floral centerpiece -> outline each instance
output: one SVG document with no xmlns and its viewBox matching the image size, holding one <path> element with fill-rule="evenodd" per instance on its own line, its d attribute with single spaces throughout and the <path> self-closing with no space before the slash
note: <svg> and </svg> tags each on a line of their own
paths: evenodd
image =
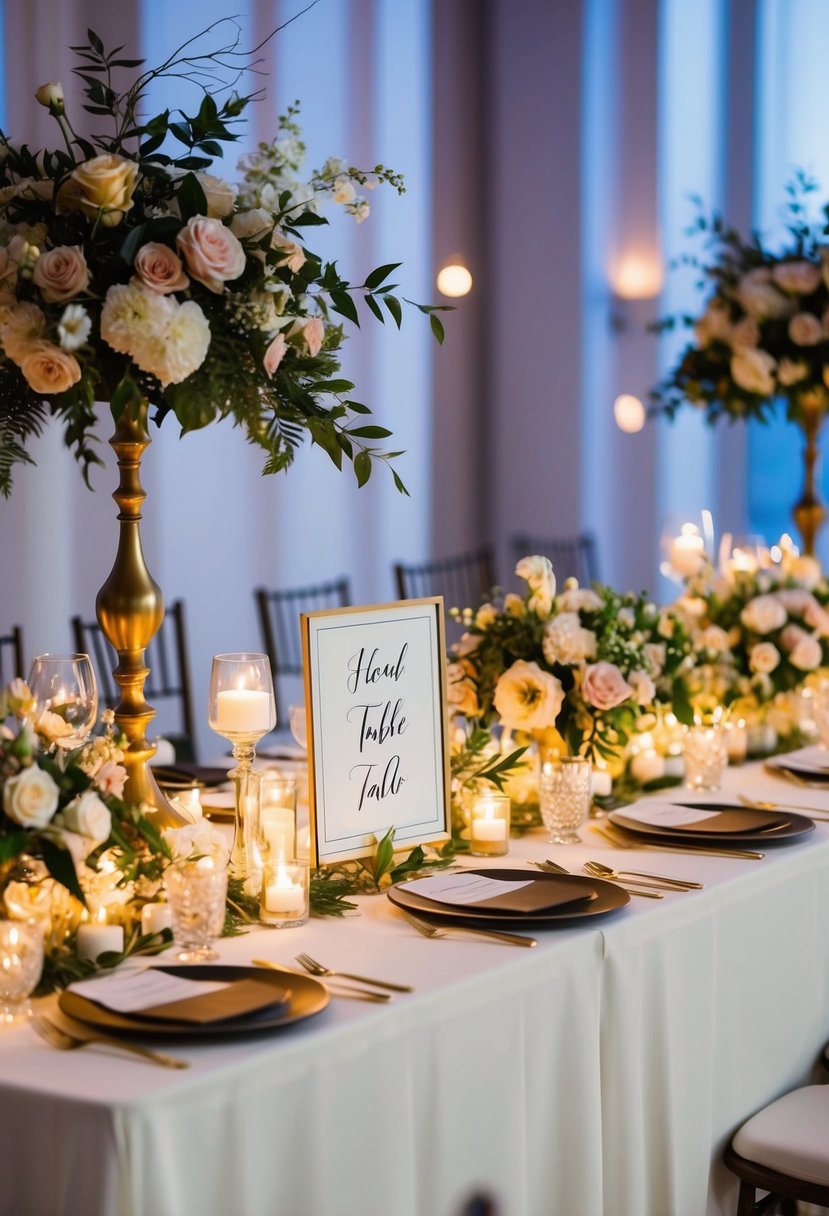
<svg viewBox="0 0 829 1216">
<path fill-rule="evenodd" d="M 306 233 L 327 222 L 319 212 L 326 200 L 342 205 L 359 223 L 370 213 L 364 191 L 384 182 L 403 192 L 402 177 L 380 164 L 366 172 L 333 157 L 307 178 L 299 175 L 305 151 L 294 106 L 278 121 L 276 137 L 239 161 L 236 184 L 211 171 L 250 100 L 226 87 L 222 70 L 245 68 L 251 58 L 238 50 L 238 33 L 217 50 L 199 55 L 191 39 L 155 69 L 107 50 L 91 30 L 88 44 L 76 47 L 88 114 L 108 120 L 109 133 L 86 138 L 75 132 L 59 82 L 43 85 L 35 94 L 57 121 L 64 147 L 36 153 L 0 134 L 0 491 L 9 494 L 14 464 L 32 460 L 26 448 L 50 414 L 58 418 L 86 476 L 98 458 L 91 440 L 96 400 L 110 401 L 115 417 L 150 400 L 157 423 L 172 413 L 185 433 L 228 416 L 266 454 L 265 473 L 288 468 L 305 433 L 340 467 L 349 459 L 362 485 L 376 460 L 387 461 L 395 455 L 375 445 L 391 432 L 364 421 L 369 409 L 350 397 L 354 385 L 338 376 L 345 323 L 360 325 L 355 297 L 378 319 L 401 323 L 402 305 L 389 278 L 397 265 L 379 266 L 356 288 L 306 246 Z M 146 92 L 156 80 L 179 76 L 209 83 L 196 114 L 166 111 L 143 118 Z M 439 340 L 444 334 L 435 307 L 422 305 Z M 142 69 L 125 88 L 115 83 L 129 69 Z"/>
<path fill-rule="evenodd" d="M 708 565 L 688 581 L 683 594 L 668 613 L 689 635 L 694 663 L 686 667 L 680 678 L 686 698 L 698 714 L 717 706 L 730 707 L 733 715 L 753 724 L 767 721 L 783 736 L 794 735 L 798 727 L 796 697 L 792 697 L 829 666 L 829 583 L 814 558 L 784 551 L 780 562 L 754 571 L 729 570 L 716 571 Z"/>
<path fill-rule="evenodd" d="M 672 370 L 651 395 L 657 409 L 672 417 L 686 402 L 703 410 L 711 423 L 726 415 L 731 420 L 754 418 L 766 421 L 778 402 L 784 402 L 787 417 L 803 428 L 807 438 L 805 494 L 795 515 L 809 553 L 813 552 L 815 531 L 823 516 L 813 483 L 817 436 L 829 403 L 829 253 L 824 224 L 807 220 L 804 198 L 816 189 L 815 183 L 800 174 L 788 188 L 789 199 L 785 214 L 788 239 L 781 249 L 771 250 L 757 233 L 747 240 L 717 217 L 709 219 L 700 213 L 693 231 L 705 242 L 702 256 L 686 256 L 682 262 L 700 269 L 700 289 L 709 289 L 702 314 L 668 318 L 656 327 L 662 331 L 680 325 L 693 329 L 693 338 Z"/>
<path fill-rule="evenodd" d="M 499 726 L 536 742 L 539 748 L 584 755 L 616 772 L 620 771 L 624 748 L 640 717 L 660 699 L 670 700 L 674 677 L 686 657 L 680 630 L 672 626 L 659 635 L 660 611 L 642 595 L 622 595 L 607 587 L 581 588 L 571 579 L 559 594 L 550 560 L 536 556 L 520 560 L 515 573 L 527 583 L 523 594 L 507 594 L 502 601 L 463 612 L 469 630 L 451 652 L 448 679 L 450 708 L 478 728 Z"/>
</svg>

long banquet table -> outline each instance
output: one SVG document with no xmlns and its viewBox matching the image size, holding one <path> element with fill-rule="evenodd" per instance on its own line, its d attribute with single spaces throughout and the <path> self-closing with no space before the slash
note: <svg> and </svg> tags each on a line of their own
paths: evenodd
<svg viewBox="0 0 829 1216">
<path fill-rule="evenodd" d="M 168 1045 L 193 1066 L 177 1074 L 94 1047 L 78 1052 L 54 1052 L 25 1025 L 0 1033 L 0 1140 L 3 1150 L 0 1216 L 382 1216 L 458 1216 L 474 1191 L 489 1195 L 501 1216 L 696 1216 L 735 1212 L 736 1184 L 719 1162 L 723 1145 L 739 1121 L 777 1095 L 809 1078 L 829 1029 L 829 822 L 801 842 L 767 847 L 765 861 L 612 850 L 587 828 L 582 846 L 555 848 L 540 831 L 513 843 L 503 866 L 551 856 L 575 870 L 587 858 L 704 881 L 705 890 L 632 901 L 616 913 L 573 927 L 541 930 L 535 951 L 464 938 L 429 940 L 412 931 L 384 897 L 361 897 L 359 915 L 346 921 L 316 920 L 292 931 L 259 931 L 220 943 L 223 961 L 245 963 L 258 956 L 289 964 L 301 948 L 332 966 L 416 985 L 416 991 L 382 1006 L 335 998 L 320 1015 L 277 1033 Z M 829 799 L 818 791 L 798 790 L 753 764 L 727 773 L 727 789 L 829 809 Z"/>
</svg>

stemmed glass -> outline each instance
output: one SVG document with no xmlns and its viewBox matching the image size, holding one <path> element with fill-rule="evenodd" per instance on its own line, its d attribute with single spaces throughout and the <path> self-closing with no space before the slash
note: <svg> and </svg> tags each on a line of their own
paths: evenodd
<svg viewBox="0 0 829 1216">
<path fill-rule="evenodd" d="M 255 745 L 261 737 L 273 730 L 276 723 L 276 709 L 271 669 L 267 654 L 242 652 L 214 656 L 209 691 L 209 725 L 215 732 L 230 740 L 237 767 L 228 773 L 235 786 L 235 833 L 230 865 L 233 874 L 245 878 L 254 876 L 256 869 L 254 843 L 261 802 L 261 773 L 254 769 Z"/>
<path fill-rule="evenodd" d="M 306 708 L 304 704 L 289 706 L 289 721 L 292 737 L 300 748 L 307 751 L 307 729 Z"/>
<path fill-rule="evenodd" d="M 97 719 L 98 694 L 95 676 L 90 657 L 85 654 L 44 654 L 34 658 L 28 678 L 28 684 L 35 702 L 35 711 L 38 718 L 47 711 L 60 717 L 69 729 L 66 733 L 54 737 L 55 746 L 60 749 L 69 750 L 79 747 L 90 733 Z"/>
</svg>

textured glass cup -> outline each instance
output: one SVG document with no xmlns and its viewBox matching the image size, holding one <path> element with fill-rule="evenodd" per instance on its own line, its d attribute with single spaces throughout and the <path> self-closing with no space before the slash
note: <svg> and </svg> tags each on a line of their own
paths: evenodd
<svg viewBox="0 0 829 1216">
<path fill-rule="evenodd" d="M 212 941 L 221 935 L 224 924 L 228 874 L 226 868 L 208 855 L 195 860 L 187 860 L 174 863 L 165 871 L 165 884 L 172 920 L 174 939 L 178 951 L 177 958 L 184 962 L 201 962 L 217 959 L 218 955 L 211 945 Z"/>
<path fill-rule="evenodd" d="M 561 757 L 544 760 L 541 765 L 539 788 L 541 817 L 548 832 L 548 843 L 566 844 L 579 843 L 578 829 L 586 822 L 590 810 L 592 766 L 585 757 Z"/>
<path fill-rule="evenodd" d="M 715 790 L 719 788 L 728 762 L 727 736 L 724 724 L 717 722 L 705 725 L 695 725 L 687 728 L 684 735 L 683 753 L 685 769 L 685 786 L 692 789 Z"/>
<path fill-rule="evenodd" d="M 296 927 L 307 922 L 309 914 L 310 867 L 307 860 L 277 861 L 265 862 L 260 899 L 260 918 L 264 922 L 278 928 Z"/>
<path fill-rule="evenodd" d="M 11 1024 L 28 1017 L 31 1012 L 29 998 L 40 978 L 43 965 L 43 935 L 39 926 L 13 921 L 0 921 L 0 1024 Z"/>
</svg>

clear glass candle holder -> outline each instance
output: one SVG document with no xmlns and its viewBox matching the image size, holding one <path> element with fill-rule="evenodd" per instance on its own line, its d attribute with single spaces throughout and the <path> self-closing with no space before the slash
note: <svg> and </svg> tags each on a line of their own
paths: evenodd
<svg viewBox="0 0 829 1216">
<path fill-rule="evenodd" d="M 280 772 L 265 770 L 262 775 L 261 799 L 256 838 L 261 861 L 291 860 L 297 856 L 297 783 L 295 779 L 282 776 Z"/>
<path fill-rule="evenodd" d="M 591 799 L 591 764 L 585 757 L 552 757 L 542 760 L 539 784 L 539 796 L 541 816 L 548 833 L 548 843 L 567 844 L 580 843 L 578 830 L 588 818 Z"/>
<path fill-rule="evenodd" d="M 816 728 L 820 744 L 825 748 L 829 748 L 829 681 L 822 681 L 813 692 L 810 706 L 813 720 Z"/>
<path fill-rule="evenodd" d="M 507 854 L 509 847 L 510 819 L 511 806 L 509 795 L 493 792 L 478 795 L 473 799 L 470 809 L 470 854 L 476 856 L 494 856 Z"/>
<path fill-rule="evenodd" d="M 193 860 L 188 859 L 170 864 L 165 873 L 165 884 L 172 921 L 174 942 L 178 950 L 177 958 L 184 962 L 200 962 L 213 960 L 219 957 L 210 943 L 221 935 L 224 925 L 228 875 L 227 868 L 209 855 Z"/>
<path fill-rule="evenodd" d="M 38 926 L 21 922 L 2 920 L 0 924 L 0 1025 L 14 1023 L 30 1016 L 31 1010 L 29 999 L 41 976 L 44 955 L 42 930 Z"/>
<path fill-rule="evenodd" d="M 724 724 L 719 721 L 706 724 L 699 724 L 688 727 L 685 732 L 683 752 L 685 769 L 685 787 L 693 789 L 715 790 L 719 789 L 728 761 L 727 738 Z"/>
<path fill-rule="evenodd" d="M 290 861 L 280 860 L 266 861 L 263 871 L 263 878 L 260 899 L 260 918 L 264 922 L 278 928 L 295 927 L 306 923 L 309 916 L 310 867 L 308 861 L 295 859 Z"/>
</svg>

